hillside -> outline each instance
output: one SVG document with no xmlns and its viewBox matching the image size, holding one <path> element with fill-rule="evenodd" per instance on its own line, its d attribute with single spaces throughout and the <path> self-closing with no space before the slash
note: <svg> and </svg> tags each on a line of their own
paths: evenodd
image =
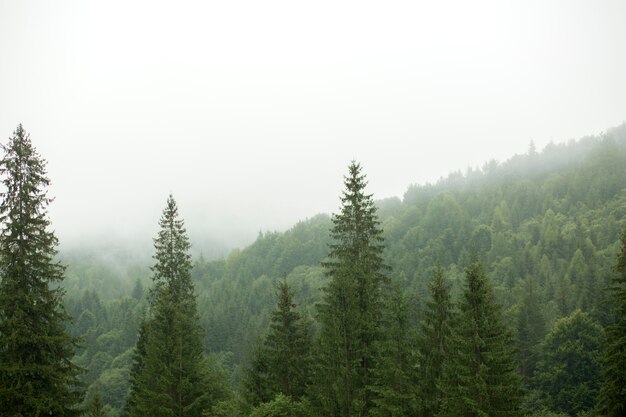
<svg viewBox="0 0 626 417">
<path fill-rule="evenodd" d="M 610 280 L 620 233 L 626 225 L 626 127 L 625 123 L 598 137 L 588 137 L 558 145 L 550 145 L 538 153 L 532 147 L 527 154 L 515 156 L 503 163 L 489 162 L 481 168 L 453 173 L 434 184 L 410 186 L 403 197 L 378 201 L 378 214 L 384 230 L 387 263 L 393 268 L 391 275 L 413 301 L 411 307 L 413 316 L 418 319 L 433 269 L 439 263 L 457 292 L 463 268 L 474 254 L 482 259 L 512 331 L 517 332 L 521 305 L 530 287 L 538 299 L 549 330 L 555 321 L 579 308 L 602 324 L 607 324 L 609 307 L 602 290 Z M 206 346 L 230 373 L 232 383 L 237 384 L 259 337 L 266 331 L 275 302 L 278 282 L 285 276 L 293 289 L 297 302 L 314 321 L 316 303 L 326 279 L 320 263 L 328 253 L 330 216 L 321 214 L 299 223 L 287 231 L 262 233 L 252 245 L 216 260 L 197 260 L 193 271 L 202 326 L 206 331 Z M 117 409 L 122 406 L 138 323 L 145 306 L 145 288 L 148 284 L 145 265 L 133 265 L 124 273 L 132 279 L 116 281 L 117 272 L 72 255 L 67 302 L 70 313 L 76 318 L 72 331 L 85 336 L 85 346 L 78 359 L 80 363 L 90 369 L 84 382 L 101 388 L 105 402 Z M 114 280 L 117 291 L 133 295 L 117 298 L 107 291 L 105 303 L 100 298 L 108 279 Z M 88 287 L 97 281 L 96 292 Z"/>
</svg>

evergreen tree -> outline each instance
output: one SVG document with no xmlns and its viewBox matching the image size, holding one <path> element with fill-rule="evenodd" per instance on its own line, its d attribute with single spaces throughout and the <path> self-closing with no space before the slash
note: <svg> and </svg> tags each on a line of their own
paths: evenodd
<svg viewBox="0 0 626 417">
<path fill-rule="evenodd" d="M 499 416 L 504 417 L 521 415 L 521 386 L 518 374 L 515 353 L 512 348 L 514 340 L 502 321 L 501 309 L 494 299 L 493 291 L 479 261 L 474 261 L 465 269 L 465 286 L 459 305 L 459 318 L 453 329 L 450 345 L 452 349 L 444 365 L 444 375 L 441 385 L 444 396 L 441 403 L 440 416 L 460 416 L 475 417 Z"/>
<path fill-rule="evenodd" d="M 540 345 L 546 334 L 546 327 L 541 298 L 537 292 L 534 280 L 529 277 L 525 283 L 525 292 L 520 307 L 517 326 L 518 330 L 518 354 L 520 365 L 520 372 L 525 379 L 525 382 L 529 382 L 535 370 L 540 354 Z"/>
<path fill-rule="evenodd" d="M 535 381 L 545 395 L 547 404 L 552 411 L 561 412 L 574 416 L 581 412 L 591 410 L 595 405 L 600 388 L 603 333 L 603 329 L 587 314 L 578 309 L 571 314 L 557 321 L 546 337 L 542 351 L 542 359 L 538 364 Z"/>
<path fill-rule="evenodd" d="M 293 301 L 293 297 L 286 282 L 280 282 L 277 307 L 272 315 L 269 334 L 264 342 L 269 370 L 270 384 L 274 389 L 274 393 L 281 393 L 293 399 L 298 399 L 305 394 L 310 382 L 311 370 L 311 343 L 309 331 L 306 324 L 300 314 L 294 310 L 296 306 Z"/>
<path fill-rule="evenodd" d="M 382 253 L 384 248 L 382 233 L 372 195 L 365 194 L 366 181 L 359 164 L 353 162 L 349 167 L 349 173 L 344 182 L 346 188 L 341 199 L 342 204 L 340 213 L 333 216 L 331 234 L 333 240 L 328 257 L 328 261 L 323 264 L 330 281 L 323 291 L 323 300 L 318 306 L 320 329 L 317 381 L 319 406 L 324 416 L 345 416 L 366 415 L 373 405 L 373 396 L 371 390 L 376 357 L 376 345 L 382 338 L 383 294 L 388 281 L 385 273 L 388 268 L 383 262 Z"/>
<path fill-rule="evenodd" d="M 311 411 L 307 401 L 297 401 L 292 398 L 279 393 L 274 400 L 261 404 L 257 407 L 253 409 L 249 415 L 249 417 L 311 417 Z"/>
<path fill-rule="evenodd" d="M 96 390 L 96 391 L 92 399 L 88 408 L 88 417 L 105 417 L 106 413 L 104 404 L 101 397 L 100 390 Z"/>
<path fill-rule="evenodd" d="M 431 299 L 427 302 L 421 326 L 421 335 L 418 346 L 419 352 L 419 380 L 420 416 L 427 417 L 432 417 L 438 414 L 442 397 L 442 393 L 440 389 L 443 369 L 443 365 L 449 354 L 451 329 L 454 318 L 453 304 L 451 299 L 450 286 L 446 284 L 443 268 L 439 265 L 435 270 L 430 286 Z"/>
<path fill-rule="evenodd" d="M 159 223 L 161 229 L 155 241 L 155 264 L 152 268 L 153 276 L 153 286 L 150 296 L 151 303 L 146 328 L 145 353 L 141 362 L 141 368 L 130 390 L 135 392 L 129 405 L 129 416 L 201 416 L 203 411 L 211 405 L 210 381 L 206 362 L 203 356 L 202 340 L 191 273 L 191 258 L 188 252 L 190 246 L 183 223 L 178 217 L 178 209 L 171 195 Z"/>
<path fill-rule="evenodd" d="M 47 207 L 51 201 L 46 190 L 50 182 L 45 171 L 46 162 L 42 159 L 33 146 L 29 136 L 20 124 L 7 145 L 3 146 L 4 157 L 0 162 L 0 173 L 4 187 L 0 204 L 0 301 L 0 416 L 37 416 L 42 415 L 71 416 L 81 414 L 77 407 L 82 398 L 77 377 L 80 369 L 71 361 L 78 341 L 67 334 L 65 326 L 70 317 L 65 310 L 63 302 L 64 291 L 59 285 L 63 279 L 65 267 L 54 260 L 58 242 L 53 232 L 49 230 L 50 222 L 47 215 Z"/>
<path fill-rule="evenodd" d="M 280 283 L 276 309 L 272 314 L 269 331 L 266 337 L 256 345 L 249 368 L 246 371 L 244 379 L 245 396 L 249 405 L 255 406 L 273 400 L 278 393 L 296 400 L 305 395 L 306 391 L 310 384 L 312 359 L 311 354 L 311 343 L 309 327 L 302 317 L 295 309 L 295 305 L 288 285 L 285 281 Z"/>
<path fill-rule="evenodd" d="M 144 316 L 139 326 L 137 341 L 133 353 L 133 359 L 130 370 L 129 382 L 130 386 L 122 412 L 122 417 L 128 417 L 131 409 L 136 406 L 139 389 L 139 377 L 142 372 L 144 359 L 146 354 L 147 330 L 147 324 L 146 319 Z"/>
<path fill-rule="evenodd" d="M 376 417 L 400 417 L 414 415 L 417 409 L 416 396 L 416 367 L 414 330 L 410 324 L 408 304 L 399 286 L 394 284 L 386 303 L 385 314 L 384 339 L 379 342 L 378 356 L 373 373 L 373 385 L 372 390 L 375 395 L 373 400 L 374 406 L 369 415 Z"/>
<path fill-rule="evenodd" d="M 617 259 L 616 270 L 617 274 L 613 280 L 613 284 L 610 289 L 616 306 L 615 311 L 616 322 L 606 329 L 607 344 L 606 355 L 603 369 L 604 379 L 600 394 L 599 408 L 603 415 L 614 417 L 626 415 L 626 228 L 621 237 L 621 247 Z"/>
<path fill-rule="evenodd" d="M 263 342 L 259 341 L 256 345 L 252 355 L 249 367 L 245 371 L 243 382 L 243 393 L 245 401 L 252 406 L 256 406 L 262 403 L 271 401 L 274 397 L 274 390 L 270 382 L 268 356 Z"/>
</svg>

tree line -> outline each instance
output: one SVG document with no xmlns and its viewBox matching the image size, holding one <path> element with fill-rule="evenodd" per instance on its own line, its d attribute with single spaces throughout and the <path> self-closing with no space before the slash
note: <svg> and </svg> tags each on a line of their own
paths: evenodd
<svg viewBox="0 0 626 417">
<path fill-rule="evenodd" d="M 95 293 L 84 292 L 84 304 L 89 306 L 76 321 L 87 339 L 87 349 L 67 330 L 69 317 L 63 302 L 63 266 L 55 259 L 57 242 L 46 214 L 47 205 L 45 163 L 20 125 L 5 148 L 0 170 L 5 188 L 0 207 L 0 275 L 0 415 L 104 415 L 112 412 L 96 386 L 84 400 L 84 376 L 90 372 L 77 366 L 75 354 L 81 348 L 96 366 L 100 351 L 87 352 L 90 347 L 108 343 L 113 353 L 121 336 L 135 344 L 115 358 L 126 363 L 119 377 L 128 381 L 128 388 L 117 394 L 120 414 L 131 416 L 245 416 L 318 415 L 322 416 L 503 415 L 565 413 L 571 415 L 623 415 L 624 317 L 626 230 L 622 238 L 610 292 L 615 309 L 584 310 L 556 302 L 561 314 L 549 327 L 540 304 L 546 285 L 526 276 L 520 289 L 516 324 L 511 325 L 505 306 L 485 268 L 496 239 L 499 222 L 510 222 L 511 216 L 501 204 L 490 229 L 476 229 L 469 240 L 473 245 L 467 253 L 461 248 L 454 257 L 465 262 L 462 274 L 451 271 L 445 255 L 427 269 L 429 277 L 427 294 L 415 302 L 419 288 L 411 288 L 387 261 L 395 257 L 384 254 L 391 229 L 380 221 L 379 212 L 384 210 L 366 191 L 366 179 L 359 164 L 350 164 L 339 212 L 330 218 L 329 249 L 319 268 L 321 285 L 316 304 L 303 312 L 292 289 L 286 278 L 277 283 L 276 301 L 263 336 L 254 342 L 247 365 L 239 366 L 239 383 L 234 391 L 228 379 L 228 357 L 206 354 L 211 328 L 204 334 L 198 301 L 189 241 L 174 199 L 170 195 L 159 223 L 149 292 L 137 281 L 131 298 L 116 305 L 140 319 L 136 326 L 122 315 L 111 321 L 126 324 L 113 340 L 97 333 L 97 325 L 111 319 Z M 589 277 L 574 275 L 587 265 L 581 250 L 582 259 L 572 263 L 570 278 L 584 288 Z M 428 209 L 426 215 L 448 223 L 445 199 L 442 212 Z M 576 302 L 595 306 L 596 300 L 587 295 Z M 456 245 L 434 244 L 454 253 Z M 219 268 L 220 264 L 207 263 L 198 267 Z"/>
</svg>

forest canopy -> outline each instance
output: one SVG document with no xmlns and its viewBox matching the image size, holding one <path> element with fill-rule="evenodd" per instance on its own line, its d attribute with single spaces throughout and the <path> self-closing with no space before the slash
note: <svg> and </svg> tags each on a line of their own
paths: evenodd
<svg viewBox="0 0 626 417">
<path fill-rule="evenodd" d="M 152 264 L 123 253 L 112 265 L 86 249 L 58 255 L 67 269 L 59 289 L 64 292 L 64 309 L 74 319 L 66 322 L 66 344 L 80 337 L 72 363 L 84 369 L 79 378 L 86 391 L 81 407 L 95 415 L 139 415 L 164 398 L 145 387 L 156 382 L 175 386 L 163 378 L 179 375 L 173 368 L 162 374 L 157 365 L 168 342 L 167 318 L 178 313 L 191 318 L 176 334 L 194 346 L 188 360 L 194 363 L 188 386 L 178 406 L 190 415 L 231 416 L 317 415 L 348 416 L 458 415 L 463 410 L 472 415 L 593 415 L 595 411 L 617 416 L 623 409 L 608 406 L 623 399 L 611 381 L 618 383 L 624 359 L 616 347 L 622 333 L 623 267 L 616 255 L 626 253 L 622 234 L 626 226 L 626 124 L 602 134 L 526 152 L 501 163 L 491 161 L 479 169 L 455 172 L 433 184 L 411 185 L 402 198 L 377 200 L 367 192 L 366 168 L 352 162 L 346 175 L 341 211 L 332 215 L 318 214 L 284 232 L 261 232 L 254 243 L 218 259 L 190 258 L 186 235 L 180 246 L 181 269 L 160 270 L 159 246 Z M 161 283 L 184 282 L 184 302 L 166 295 L 173 291 Z M 185 355 L 173 345 L 167 354 L 172 365 Z M 579 367 L 565 367 L 568 349 L 576 353 Z M 142 336 L 149 334 L 161 343 L 150 346 Z M 144 359 L 151 367 L 150 373 L 137 366 Z M 61 272 L 51 267 L 53 281 Z M 2 284 L 10 283 L 3 269 Z"/>
</svg>

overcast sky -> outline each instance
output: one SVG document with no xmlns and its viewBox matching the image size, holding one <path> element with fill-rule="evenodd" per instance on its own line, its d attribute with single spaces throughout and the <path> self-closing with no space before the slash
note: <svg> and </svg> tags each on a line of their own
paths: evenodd
<svg viewBox="0 0 626 417">
<path fill-rule="evenodd" d="M 51 1 L 0 0 L 0 138 L 4 143 L 21 122 L 48 163 L 55 201 L 51 207 L 52 222 L 62 243 L 95 238 L 103 234 L 150 241 L 168 193 L 174 193 L 191 234 L 230 243 L 254 238 L 259 230 L 282 230 L 315 213 L 337 211 L 344 172 L 352 158 L 362 162 L 375 198 L 402 196 L 409 184 L 432 181 L 452 171 L 525 152 L 532 139 L 540 150 L 550 141 L 559 142 L 601 132 L 626 120 L 626 4 L 623 0 L 499 1 L 185 1 L 77 0 Z"/>
</svg>

